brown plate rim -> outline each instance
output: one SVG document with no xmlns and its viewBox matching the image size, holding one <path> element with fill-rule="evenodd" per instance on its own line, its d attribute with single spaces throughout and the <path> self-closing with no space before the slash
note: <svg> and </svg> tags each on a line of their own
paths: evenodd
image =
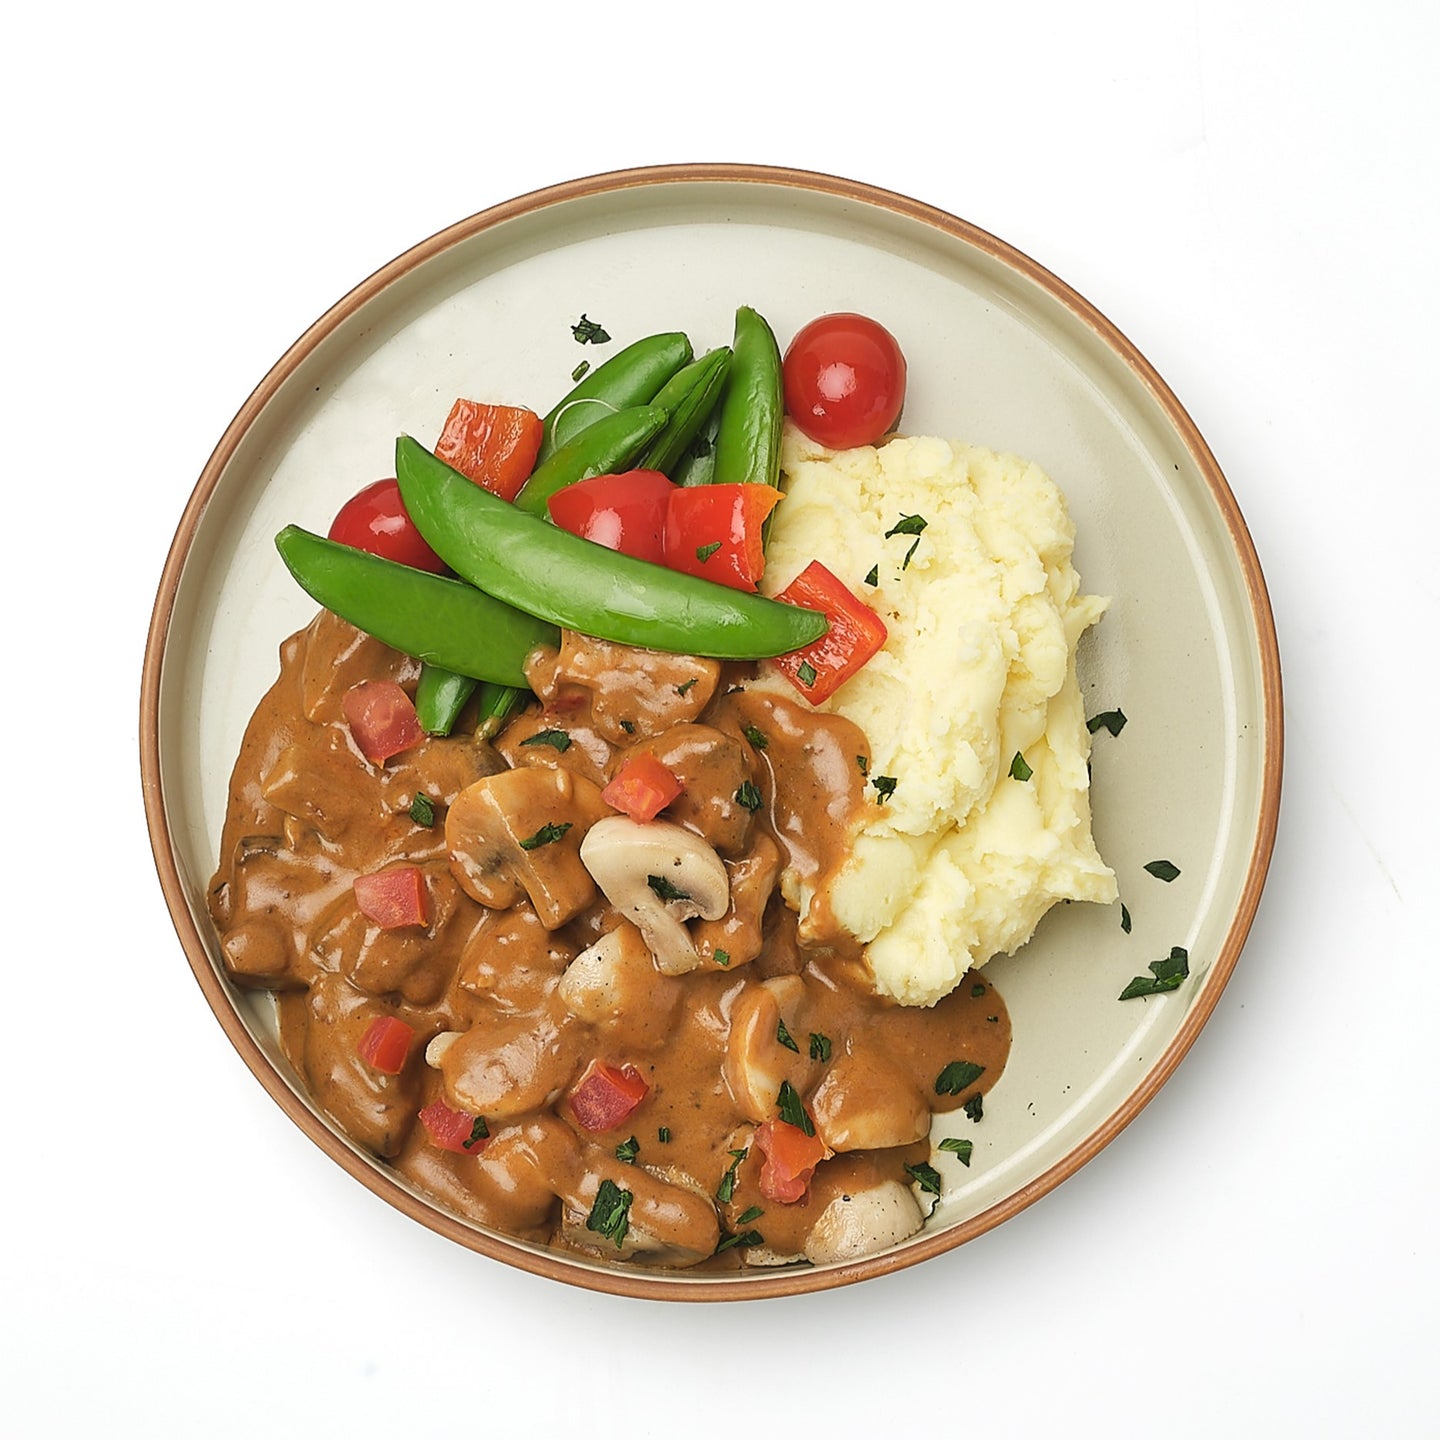
<svg viewBox="0 0 1440 1440">
<path fill-rule="evenodd" d="M 275 1101 L 323 1151 L 371 1190 L 413 1220 L 467 1248 L 534 1274 L 595 1291 L 631 1297 L 702 1301 L 776 1297 L 830 1289 L 905 1269 L 974 1239 L 1028 1207 L 1081 1168 L 1137 1117 L 1173 1073 L 1211 1015 L 1234 969 L 1258 909 L 1278 828 L 1283 760 L 1283 714 L 1278 640 L 1268 592 L 1253 541 L 1227 480 L 1191 417 L 1143 354 L 1095 306 L 1030 257 L 973 224 L 899 193 L 826 173 L 756 164 L 709 162 L 647 166 L 595 174 L 531 191 L 461 220 L 414 246 L 364 280 L 314 322 L 284 353 L 240 408 L 209 458 L 181 517 L 163 569 L 147 637 L 140 695 L 140 767 L 146 819 L 161 887 L 175 928 L 201 990 L 235 1049 Z M 1170 421 L 1207 485 L 1227 527 L 1245 582 L 1260 656 L 1264 735 L 1260 812 L 1244 887 L 1219 953 L 1179 1030 L 1128 1100 L 1061 1160 L 1013 1194 L 947 1230 L 922 1236 L 899 1250 L 828 1269 L 792 1268 L 728 1278 L 669 1276 L 593 1266 L 476 1229 L 414 1194 L 332 1131 L 286 1081 L 247 1029 L 229 987 L 216 970 L 190 911 L 166 816 L 161 773 L 159 702 L 166 644 L 183 567 L 205 507 L 242 438 L 291 373 L 340 325 L 391 284 L 442 252 L 490 228 L 550 206 L 631 188 L 694 183 L 767 185 L 810 191 L 890 211 L 954 236 L 1043 289 L 1079 319 L 1126 364 Z"/>
</svg>

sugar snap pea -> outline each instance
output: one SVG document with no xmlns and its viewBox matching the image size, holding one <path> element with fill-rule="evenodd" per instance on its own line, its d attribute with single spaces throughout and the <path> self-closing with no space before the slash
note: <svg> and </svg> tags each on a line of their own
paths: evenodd
<svg viewBox="0 0 1440 1440">
<path fill-rule="evenodd" d="M 545 417 L 541 444 L 536 461 L 537 467 L 544 465 L 553 454 L 603 417 L 616 411 L 649 403 L 670 378 L 691 361 L 693 353 L 689 339 L 681 332 L 666 332 L 639 339 L 604 362 L 571 389 Z"/>
<path fill-rule="evenodd" d="M 473 677 L 459 674 L 425 662 L 421 668 L 415 696 L 415 704 L 418 723 L 427 734 L 445 736 L 451 733 L 464 707 L 480 682 Z"/>
<path fill-rule="evenodd" d="M 535 469 L 515 497 L 514 505 L 529 514 L 545 517 L 550 497 L 570 484 L 599 475 L 620 472 L 632 467 L 636 456 L 665 427 L 669 413 L 656 405 L 636 405 L 611 414 L 588 427 Z"/>
<path fill-rule="evenodd" d="M 317 602 L 383 643 L 446 670 L 505 685 L 525 687 L 524 661 L 535 648 L 559 644 L 556 627 L 512 607 L 462 581 L 420 571 L 332 541 L 291 524 L 276 536 L 276 546 L 295 579 Z M 468 487 L 482 494 L 481 488 L 459 476 Z M 511 506 L 496 500 L 507 511 Z"/>
<path fill-rule="evenodd" d="M 784 415 L 781 358 L 776 339 L 767 321 L 751 307 L 743 306 L 736 310 L 731 371 L 721 403 L 715 448 L 713 482 L 718 483 L 760 483 L 774 486 L 778 484 L 780 447 Z"/>
<path fill-rule="evenodd" d="M 619 554 L 550 525 L 474 485 L 411 438 L 402 436 L 396 445 L 396 472 L 405 508 L 427 542 L 457 572 L 498 599 L 561 626 L 616 643 L 722 659 L 758 659 L 782 654 L 809 644 L 829 629 L 823 613 L 777 602 Z"/>
<path fill-rule="evenodd" d="M 657 470 L 673 477 L 675 468 L 706 424 L 717 406 L 729 372 L 732 352 L 728 347 L 719 347 L 683 368 L 661 389 L 651 402 L 669 412 L 669 421 L 634 461 L 634 468 Z"/>
</svg>

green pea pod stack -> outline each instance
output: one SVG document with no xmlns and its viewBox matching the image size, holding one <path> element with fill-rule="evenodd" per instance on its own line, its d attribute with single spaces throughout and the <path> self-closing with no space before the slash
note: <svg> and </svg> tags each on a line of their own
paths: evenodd
<svg viewBox="0 0 1440 1440">
<path fill-rule="evenodd" d="M 657 470 L 673 478 L 676 469 L 716 410 L 729 375 L 732 353 L 729 347 L 721 347 L 694 361 L 676 374 L 655 397 L 653 403 L 668 412 L 669 418 L 664 428 L 635 460 L 633 468 Z"/>
<path fill-rule="evenodd" d="M 549 499 L 561 490 L 584 479 L 629 469 L 646 446 L 664 430 L 670 414 L 656 404 L 626 407 L 595 422 L 536 467 L 515 497 L 514 506 L 527 513 L 545 518 Z"/>
<path fill-rule="evenodd" d="M 758 483 L 776 487 L 779 481 L 779 459 L 784 416 L 781 359 L 778 344 L 769 324 L 756 310 L 744 305 L 737 310 L 734 325 L 733 356 L 727 385 L 720 405 L 711 478 L 713 483 Z"/>
</svg>

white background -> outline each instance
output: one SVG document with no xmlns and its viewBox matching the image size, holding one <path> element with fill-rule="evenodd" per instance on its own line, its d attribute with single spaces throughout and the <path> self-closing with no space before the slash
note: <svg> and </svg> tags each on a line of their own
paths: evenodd
<svg viewBox="0 0 1440 1440">
<path fill-rule="evenodd" d="M 1440 535 L 1434 431 L 1440 315 L 1435 11 L 1403 3 L 1111 3 L 984 6 L 589 5 L 581 19 L 492 4 L 316 7 L 258 2 L 243 7 L 69 6 L 6 22 L 4 302 L 8 660 L 2 737 L 10 774 L 4 957 L 4 1244 L 0 1259 L 0 1429 L 25 1436 L 557 1433 L 729 1435 L 759 1426 L 830 1434 L 1418 1435 L 1437 1433 L 1436 1065 L 1436 724 Z M 141 807 L 136 714 L 144 636 L 165 552 L 190 489 L 229 419 L 285 346 L 340 295 L 400 251 L 456 219 L 543 184 L 630 165 L 695 159 L 787 164 L 866 180 L 953 211 L 1030 253 L 1098 305 L 1154 363 L 1195 418 L 1230 479 L 1264 562 L 1280 630 L 1289 742 L 1280 841 L 1253 937 L 1211 1023 L 1170 1084 L 1115 1144 L 1040 1204 L 962 1250 L 882 1281 L 792 1301 L 687 1307 L 600 1297 L 509 1271 L 408 1222 L 343 1174 L 284 1118 L 226 1043 L 187 967 L 155 879 Z"/>
</svg>

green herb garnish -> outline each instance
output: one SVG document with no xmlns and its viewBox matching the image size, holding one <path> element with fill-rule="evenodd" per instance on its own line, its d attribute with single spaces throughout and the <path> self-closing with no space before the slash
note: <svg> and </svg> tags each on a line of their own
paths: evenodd
<svg viewBox="0 0 1440 1440">
<path fill-rule="evenodd" d="M 653 875 L 647 875 L 647 883 L 657 897 L 665 901 L 689 900 L 693 898 L 689 893 L 680 889 L 663 876 Z"/>
<path fill-rule="evenodd" d="M 871 783 L 875 789 L 877 797 L 877 803 L 883 804 L 892 797 L 898 783 L 896 777 L 880 775 L 872 778 Z"/>
<path fill-rule="evenodd" d="M 622 729 L 628 734 L 634 734 L 636 730 L 634 722 L 628 719 L 621 719 L 619 723 Z"/>
<path fill-rule="evenodd" d="M 535 733 L 520 742 L 521 746 L 536 745 L 548 745 L 563 754 L 569 748 L 572 742 L 568 733 L 560 729 L 546 729 Z"/>
<path fill-rule="evenodd" d="M 531 851 L 560 840 L 572 826 L 572 822 L 546 823 L 531 836 L 518 842 L 524 851 Z"/>
<path fill-rule="evenodd" d="M 1119 999 L 1124 1000 L 1148 995 L 1165 993 L 1176 990 L 1189 975 L 1188 952 L 1182 947 L 1176 946 L 1171 949 L 1169 957 L 1148 963 L 1152 975 L 1134 977 L 1120 994 Z"/>
<path fill-rule="evenodd" d="M 976 983 L 972 985 L 971 994 L 971 998 L 979 998 L 984 996 L 987 992 L 986 986 L 982 983 Z"/>
<path fill-rule="evenodd" d="M 865 577 L 863 583 L 870 587 L 874 587 L 878 585 L 878 565 L 872 567 Z"/>
<path fill-rule="evenodd" d="M 1021 753 L 1017 751 L 1012 760 L 1009 771 L 1010 777 L 1022 782 L 1028 781 L 1032 777 L 1033 771 L 1026 761 Z"/>
<path fill-rule="evenodd" d="M 1108 731 L 1112 737 L 1118 735 L 1128 721 L 1122 710 L 1117 709 L 1103 712 L 1092 717 L 1085 723 L 1090 734 L 1095 734 L 1102 728 Z"/>
<path fill-rule="evenodd" d="M 856 762 L 862 776 L 868 775 L 869 763 L 869 758 L 862 754 L 856 756 Z"/>
<path fill-rule="evenodd" d="M 483 1116 L 476 1116 L 473 1121 L 469 1137 L 462 1144 L 462 1148 L 469 1150 L 490 1136 L 487 1123 Z"/>
<path fill-rule="evenodd" d="M 904 1169 L 923 1192 L 937 1196 L 941 1194 L 942 1182 L 939 1173 L 928 1162 L 920 1162 L 916 1164 L 905 1164 Z"/>
<path fill-rule="evenodd" d="M 571 326 L 573 336 L 578 344 L 601 344 L 609 342 L 612 336 L 598 323 L 590 320 L 586 314 L 582 313 L 579 323 Z"/>
<path fill-rule="evenodd" d="M 572 370 L 571 375 L 572 382 L 577 382 L 590 370 L 590 363 L 588 359 L 582 361 Z"/>
<path fill-rule="evenodd" d="M 973 1153 L 973 1140 L 953 1138 L 948 1137 L 939 1142 L 939 1149 L 954 1154 L 959 1162 L 968 1168 L 970 1166 Z"/>
<path fill-rule="evenodd" d="M 789 1081 L 782 1081 L 777 1097 L 777 1106 L 782 1120 L 798 1127 L 807 1136 L 814 1136 L 815 1132 L 813 1122 L 799 1095 Z"/>
<path fill-rule="evenodd" d="M 722 542 L 716 541 L 697 547 L 695 553 L 696 559 L 703 564 L 721 549 Z"/>
<path fill-rule="evenodd" d="M 727 1234 L 717 1246 L 714 1254 L 718 1255 L 731 1248 L 750 1247 L 758 1246 L 765 1243 L 763 1235 L 758 1230 L 750 1229 L 739 1233 Z"/>
<path fill-rule="evenodd" d="M 698 677 L 693 677 L 675 687 L 677 695 L 683 698 L 698 681 Z"/>
<path fill-rule="evenodd" d="M 804 686 L 813 687 L 818 677 L 815 668 L 807 661 L 801 661 L 797 670 L 797 677 Z"/>
<path fill-rule="evenodd" d="M 752 1205 L 737 1218 L 736 1225 L 749 1225 L 765 1213 L 762 1207 Z"/>
<path fill-rule="evenodd" d="M 728 951 L 723 949 L 718 949 L 714 951 L 713 958 L 716 964 L 723 968 L 728 968 L 731 960 L 731 957 Z"/>
<path fill-rule="evenodd" d="M 798 1044 L 788 1030 L 783 1018 L 779 1018 L 777 1022 L 776 1040 L 778 1044 L 798 1054 L 799 1050 Z"/>
<path fill-rule="evenodd" d="M 728 1152 L 732 1158 L 732 1162 L 722 1177 L 716 1192 L 717 1203 L 726 1204 L 732 1199 L 734 1191 L 739 1167 L 748 1154 L 748 1148 L 733 1150 Z"/>
<path fill-rule="evenodd" d="M 1127 934 L 1131 933 L 1132 927 L 1132 921 L 1130 913 L 1127 906 L 1122 902 L 1121 907 L 1121 928 L 1123 932 Z"/>
<path fill-rule="evenodd" d="M 1149 862 L 1144 865 L 1145 871 L 1154 877 L 1166 883 L 1170 883 L 1181 874 L 1180 869 L 1168 860 L 1162 859 Z"/>
<path fill-rule="evenodd" d="M 927 526 L 928 522 L 925 518 L 918 515 L 903 515 L 896 525 L 885 533 L 884 538 L 890 538 L 896 535 L 907 535 L 916 537 L 912 542 L 902 562 L 902 570 L 907 568 L 918 546 L 920 536 Z"/>
<path fill-rule="evenodd" d="M 759 810 L 763 805 L 763 796 L 753 782 L 747 779 L 741 785 L 734 796 L 735 801 L 752 814 Z"/>
<path fill-rule="evenodd" d="M 819 1032 L 811 1032 L 809 1036 L 809 1058 L 824 1063 L 830 1061 L 832 1050 L 832 1043 L 829 1037 Z"/>
<path fill-rule="evenodd" d="M 753 725 L 746 725 L 742 731 L 744 737 L 755 750 L 762 751 L 768 747 L 768 739 L 762 730 Z"/>
<path fill-rule="evenodd" d="M 617 1160 L 629 1164 L 634 1164 L 638 1154 L 639 1146 L 637 1137 L 633 1135 L 626 1140 L 617 1145 L 614 1153 Z"/>
<path fill-rule="evenodd" d="M 965 1060 L 954 1060 L 946 1065 L 936 1078 L 934 1085 L 935 1093 L 943 1095 L 958 1095 L 976 1081 L 984 1072 L 984 1067 Z"/>
<path fill-rule="evenodd" d="M 659 1143 L 669 1143 L 671 1139 L 671 1132 L 669 1127 L 662 1126 L 657 1129 L 657 1136 Z"/>
<path fill-rule="evenodd" d="M 434 826 L 436 815 L 434 803 L 425 793 L 417 793 L 414 797 L 408 811 L 409 816 L 415 824 L 426 827 Z"/>
<path fill-rule="evenodd" d="M 600 1183 L 595 1201 L 586 1220 L 586 1229 L 613 1240 L 617 1249 L 621 1248 L 629 1227 L 628 1216 L 634 1193 L 616 1186 L 610 1179 L 603 1179 Z"/>
<path fill-rule="evenodd" d="M 963 1108 L 965 1115 L 973 1122 L 978 1122 L 983 1119 L 983 1095 L 978 1093 L 966 1102 Z"/>
</svg>

